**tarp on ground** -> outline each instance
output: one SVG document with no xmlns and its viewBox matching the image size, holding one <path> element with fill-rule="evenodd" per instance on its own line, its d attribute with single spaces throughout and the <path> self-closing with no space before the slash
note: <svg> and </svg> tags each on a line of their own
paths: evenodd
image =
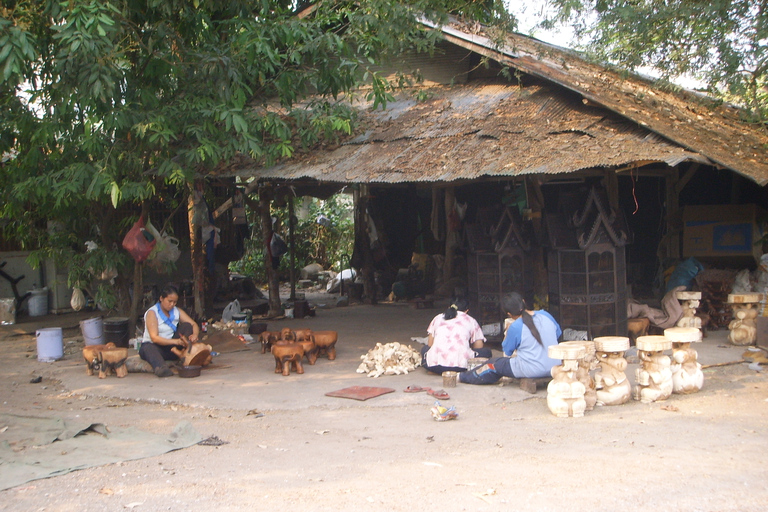
<svg viewBox="0 0 768 512">
<path fill-rule="evenodd" d="M 132 427 L 120 430 L 107 428 L 106 424 L 63 419 L 7 414 L 0 414 L 0 490 L 4 490 L 35 480 L 61 475 L 78 470 L 123 461 L 141 459 L 158 455 L 197 444 L 202 439 L 189 422 L 180 422 L 169 435 L 152 434 Z"/>
</svg>

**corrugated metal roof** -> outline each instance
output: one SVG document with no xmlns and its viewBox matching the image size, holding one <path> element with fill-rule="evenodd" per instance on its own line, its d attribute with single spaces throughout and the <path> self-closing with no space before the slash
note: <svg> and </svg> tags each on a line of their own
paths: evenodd
<svg viewBox="0 0 768 512">
<path fill-rule="evenodd" d="M 645 127 L 690 150 L 704 155 L 721 166 L 737 172 L 764 186 L 768 181 L 768 135 L 762 125 L 745 122 L 739 109 L 717 103 L 687 91 L 672 92 L 655 87 L 650 81 L 637 76 L 620 74 L 606 67 L 586 61 L 575 52 L 539 41 L 519 34 L 509 34 L 504 47 L 500 48 L 484 35 L 482 25 L 468 26 L 455 22 L 448 27 L 438 27 L 424 20 L 424 24 L 441 31 L 446 40 L 529 74 L 562 86 L 580 94 L 586 99 L 599 104 Z"/>
<path fill-rule="evenodd" d="M 685 161 L 711 163 L 708 159 L 680 147 L 604 109 L 584 105 L 578 97 L 555 86 L 534 85 L 525 87 L 504 82 L 482 82 L 430 88 L 431 99 L 420 103 L 406 96 L 389 104 L 384 111 L 361 110 L 361 131 L 336 149 L 309 152 L 268 169 L 245 166 L 226 174 L 263 179 L 311 179 L 323 182 L 360 183 L 445 182 L 543 173 L 550 174 L 568 173 L 591 168 L 610 168 L 661 162 L 672 165 Z"/>
</svg>

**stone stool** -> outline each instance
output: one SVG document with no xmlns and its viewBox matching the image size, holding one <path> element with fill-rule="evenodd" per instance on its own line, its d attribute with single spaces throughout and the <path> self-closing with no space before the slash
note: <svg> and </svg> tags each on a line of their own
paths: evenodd
<svg viewBox="0 0 768 512">
<path fill-rule="evenodd" d="M 671 368 L 673 384 L 673 393 L 688 394 L 697 392 L 702 388 L 704 377 L 701 367 L 697 360 L 697 351 L 691 347 L 691 343 L 702 342 L 702 333 L 698 329 L 692 328 L 676 327 L 665 329 L 665 337 L 671 341 L 673 350 Z"/>
<path fill-rule="evenodd" d="M 683 310 L 683 315 L 676 324 L 677 327 L 692 327 L 700 330 L 702 326 L 701 318 L 695 317 L 696 311 L 699 306 L 702 295 L 701 292 L 687 291 L 676 291 L 676 297 L 681 303 Z"/>
<path fill-rule="evenodd" d="M 646 403 L 665 400 L 673 393 L 673 387 L 672 372 L 670 368 L 671 360 L 663 352 L 672 348 L 672 342 L 664 336 L 655 335 L 653 336 L 642 336 L 637 339 L 638 356 L 641 361 L 641 366 L 636 369 L 636 385 L 633 391 L 634 399 Z"/>
<path fill-rule="evenodd" d="M 609 405 L 620 405 L 625 403 L 631 398 L 631 386 L 625 372 L 628 363 L 624 357 L 624 352 L 629 349 L 629 337 L 605 336 L 594 339 L 597 360 L 601 368 L 595 375 L 595 380 L 598 406 Z"/>
<path fill-rule="evenodd" d="M 586 350 L 583 345 L 567 342 L 548 347 L 549 358 L 562 360 L 562 364 L 552 368 L 551 372 L 552 378 L 547 387 L 547 404 L 551 412 L 558 417 L 582 417 L 586 408 L 586 403 L 584 398 L 585 386 L 577 378 L 576 374 L 579 367 L 579 360 L 584 358 Z"/>
<path fill-rule="evenodd" d="M 727 301 L 732 306 L 734 319 L 730 322 L 728 327 L 730 331 L 728 339 L 733 345 L 743 346 L 755 344 L 757 331 L 756 320 L 758 312 L 757 307 L 762 299 L 762 294 L 756 293 L 745 293 L 743 294 L 729 294 Z"/>
</svg>

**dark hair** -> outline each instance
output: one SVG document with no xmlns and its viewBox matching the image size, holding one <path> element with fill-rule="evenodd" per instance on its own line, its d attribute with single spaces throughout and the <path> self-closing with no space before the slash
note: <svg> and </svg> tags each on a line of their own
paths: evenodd
<svg viewBox="0 0 768 512">
<path fill-rule="evenodd" d="M 502 297 L 501 302 L 502 308 L 513 316 L 521 316 L 524 325 L 528 327 L 531 333 L 539 344 L 543 346 L 540 333 L 534 323 L 533 318 L 526 310 L 526 305 L 525 301 L 520 294 L 516 292 L 512 292 Z"/>
<path fill-rule="evenodd" d="M 164 298 L 170 296 L 168 295 L 176 294 L 178 297 L 179 293 L 178 288 L 173 285 L 167 285 L 161 290 L 160 294 L 160 298 Z"/>
<path fill-rule="evenodd" d="M 448 320 L 452 319 L 456 317 L 458 311 L 466 311 L 469 307 L 469 303 L 467 299 L 462 297 L 455 297 L 452 301 L 450 306 L 443 312 L 444 319 Z"/>
</svg>

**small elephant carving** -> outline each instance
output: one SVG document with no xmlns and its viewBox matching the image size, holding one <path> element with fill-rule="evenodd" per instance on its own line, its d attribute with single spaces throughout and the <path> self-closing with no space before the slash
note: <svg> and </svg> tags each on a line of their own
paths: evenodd
<svg viewBox="0 0 768 512">
<path fill-rule="evenodd" d="M 99 362 L 99 378 L 104 379 L 113 372 L 119 378 L 126 377 L 128 372 L 125 363 L 128 356 L 128 349 L 120 347 L 106 347 L 100 351 L 98 356 Z"/>
<path fill-rule="evenodd" d="M 318 355 L 326 354 L 329 360 L 335 360 L 336 356 L 336 352 L 335 345 L 338 339 L 338 335 L 337 331 L 313 331 L 314 342 L 318 350 Z"/>
<path fill-rule="evenodd" d="M 295 339 L 297 342 L 306 340 L 311 339 L 312 334 L 313 334 L 311 329 L 295 329 L 297 330 L 293 331 L 295 335 Z"/>
<path fill-rule="evenodd" d="M 316 363 L 318 350 L 311 334 L 309 339 L 303 339 L 295 342 L 301 345 L 304 350 L 304 354 L 307 358 L 307 362 L 311 365 L 313 365 Z"/>
<path fill-rule="evenodd" d="M 270 350 L 273 344 L 280 339 L 280 331 L 265 331 L 259 334 L 259 340 L 262 346 L 261 354 L 263 354 Z"/>
<path fill-rule="evenodd" d="M 275 373 L 282 373 L 283 376 L 289 376 L 291 368 L 298 374 L 303 374 L 304 370 L 301 361 L 304 355 L 304 349 L 301 344 L 293 342 L 278 342 L 272 346 L 271 351 L 275 359 L 276 366 Z"/>
<path fill-rule="evenodd" d="M 289 328 L 283 328 L 280 332 L 280 340 L 283 341 L 295 341 L 297 340 L 295 332 Z"/>
<path fill-rule="evenodd" d="M 115 343 L 107 343 L 109 344 L 87 345 L 82 349 L 83 357 L 86 363 L 86 374 L 90 376 L 94 375 L 94 371 L 100 371 L 101 364 L 99 356 L 102 350 L 106 348 L 115 348 Z"/>
</svg>

